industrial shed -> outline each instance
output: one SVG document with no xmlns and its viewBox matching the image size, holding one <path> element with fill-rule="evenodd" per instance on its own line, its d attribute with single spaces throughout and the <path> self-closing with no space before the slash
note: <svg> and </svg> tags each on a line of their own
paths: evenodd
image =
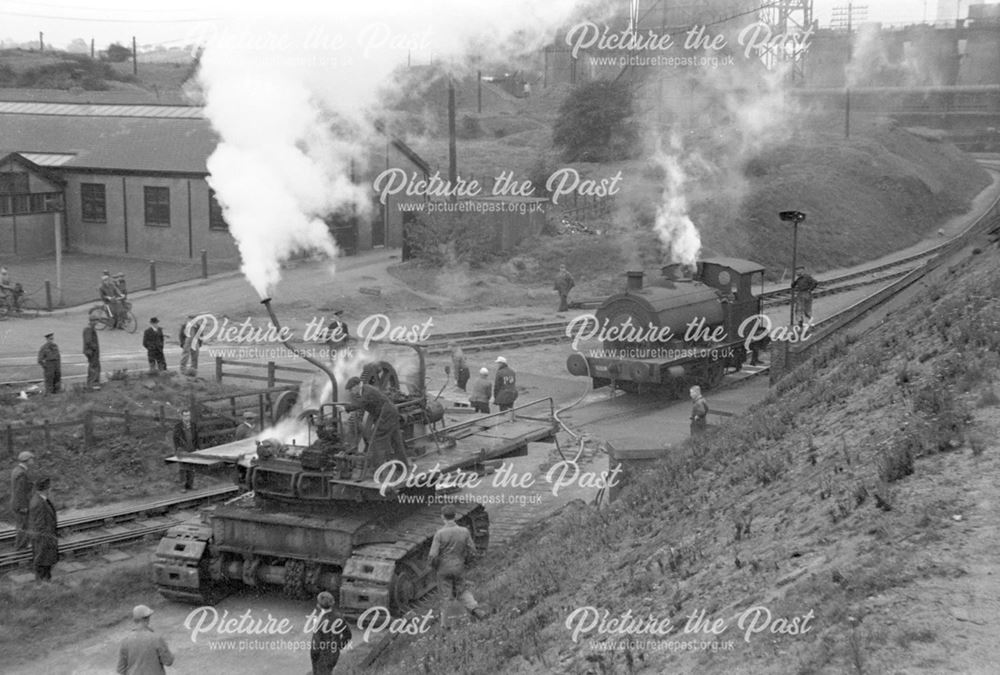
<svg viewBox="0 0 1000 675">
<path fill-rule="evenodd" d="M 0 102 L 0 183 L 0 253 L 25 256 L 48 255 L 55 250 L 55 233 L 61 228 L 64 245 L 79 251 L 179 261 L 193 259 L 204 249 L 211 259 L 237 259 L 237 248 L 208 183 L 206 162 L 219 141 L 199 107 L 23 103 Z M 404 214 L 391 199 L 385 206 L 373 199 L 372 218 L 331 224 L 331 229 L 347 253 L 383 246 L 402 247 Z M 430 167 L 399 139 L 387 138 L 383 146 L 370 149 L 371 167 L 357 179 L 367 181 L 390 165 L 427 176 Z"/>
</svg>

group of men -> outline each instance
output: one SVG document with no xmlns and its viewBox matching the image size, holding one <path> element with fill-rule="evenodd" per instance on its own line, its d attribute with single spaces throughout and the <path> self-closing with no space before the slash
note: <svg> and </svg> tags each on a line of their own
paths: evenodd
<svg viewBox="0 0 1000 675">
<path fill-rule="evenodd" d="M 50 481 L 48 477 L 35 477 L 35 455 L 29 451 L 22 451 L 18 456 L 18 462 L 11 472 L 11 496 L 10 506 L 14 516 L 15 526 L 15 549 L 20 550 L 32 547 L 32 562 L 36 581 L 50 581 L 52 568 L 58 560 L 57 527 L 56 511 L 49 498 Z"/>
<path fill-rule="evenodd" d="M 471 382 L 469 394 L 469 403 L 476 412 L 489 414 L 491 397 L 501 411 L 510 410 L 518 396 L 515 372 L 509 365 L 505 357 L 499 355 L 494 362 L 497 368 L 495 375 L 491 383 L 489 369 L 485 367 L 480 368 L 478 377 Z M 457 386 L 464 391 L 469 378 L 468 369 L 465 365 L 464 356 L 461 356 L 461 349 L 456 347 L 453 351 L 453 367 Z M 455 353 L 460 355 L 460 361 L 456 361 Z"/>
<path fill-rule="evenodd" d="M 54 333 L 48 333 L 44 335 L 45 341 L 39 350 L 37 361 L 43 372 L 44 389 L 47 394 L 59 393 L 61 389 L 61 354 L 58 346 L 54 340 Z M 83 344 L 82 351 L 88 363 L 86 385 L 88 390 L 99 390 L 101 371 L 99 338 L 96 328 L 97 319 L 91 317 L 83 331 Z M 167 369 L 164 353 L 165 335 L 157 317 L 152 317 L 143 335 L 142 344 L 146 351 L 150 374 L 158 374 Z M 197 374 L 198 354 L 203 342 L 195 330 L 191 330 L 189 322 L 196 315 L 189 315 L 188 321 L 181 325 L 180 334 L 180 343 L 182 347 L 181 369 L 183 373 L 193 377 Z"/>
</svg>

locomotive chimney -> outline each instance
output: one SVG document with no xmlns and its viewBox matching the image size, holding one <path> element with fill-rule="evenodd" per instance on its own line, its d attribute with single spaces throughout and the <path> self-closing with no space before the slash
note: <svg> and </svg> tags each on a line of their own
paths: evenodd
<svg viewBox="0 0 1000 675">
<path fill-rule="evenodd" d="M 629 271 L 626 273 L 627 279 L 627 290 L 631 291 L 643 289 L 643 282 L 644 272 L 640 271 Z"/>
</svg>

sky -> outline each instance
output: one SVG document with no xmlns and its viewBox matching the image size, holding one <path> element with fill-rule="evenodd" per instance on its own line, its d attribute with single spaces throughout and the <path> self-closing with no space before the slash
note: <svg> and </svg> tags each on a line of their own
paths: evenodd
<svg viewBox="0 0 1000 675">
<path fill-rule="evenodd" d="M 160 44 L 179 47 L 200 42 L 227 17 L 251 15 L 265 21 L 278 6 L 286 15 L 297 11 L 326 12 L 335 23 L 337 2 L 306 0 L 285 0 L 280 3 L 248 2 L 244 0 L 171 0 L 161 5 L 141 4 L 135 0 L 0 0 L 0 40 L 18 42 L 37 41 L 39 31 L 43 32 L 45 43 L 63 49 L 76 38 L 89 43 L 92 38 L 99 50 L 114 42 L 129 44 L 134 35 L 139 45 Z M 938 2 L 963 3 L 963 10 L 970 0 L 857 0 L 852 4 L 867 6 L 868 20 L 892 23 L 910 23 L 936 19 Z M 847 7 L 848 0 L 814 0 L 814 13 L 822 27 L 829 25 L 834 7 Z M 386 12 L 391 12 L 394 4 L 406 0 L 366 0 L 386 6 Z M 622 0 L 623 8 L 627 6 L 626 0 Z"/>
</svg>

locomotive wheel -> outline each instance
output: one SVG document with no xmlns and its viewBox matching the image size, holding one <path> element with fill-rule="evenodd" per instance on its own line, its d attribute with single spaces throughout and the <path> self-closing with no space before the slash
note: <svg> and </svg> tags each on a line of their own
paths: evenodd
<svg viewBox="0 0 1000 675">
<path fill-rule="evenodd" d="M 394 391 L 399 391 L 399 381 L 397 373 L 391 363 L 384 361 L 367 363 L 362 370 L 361 379 L 364 383 L 375 386 L 383 392 Z"/>
<path fill-rule="evenodd" d="M 390 605 L 390 610 L 394 616 L 399 616 L 405 613 L 413 603 L 419 600 L 419 581 L 420 573 L 416 565 L 411 561 L 403 561 L 396 566 L 389 593 Z"/>
</svg>

